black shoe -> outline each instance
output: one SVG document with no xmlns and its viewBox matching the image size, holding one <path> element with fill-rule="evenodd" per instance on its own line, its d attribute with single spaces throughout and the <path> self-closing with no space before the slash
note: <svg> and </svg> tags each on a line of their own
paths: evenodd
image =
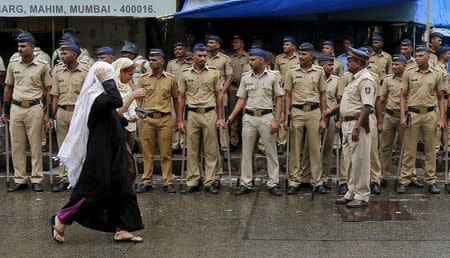
<svg viewBox="0 0 450 258">
<path fill-rule="evenodd" d="M 407 186 L 414 188 L 424 188 L 424 185 L 423 184 L 418 182 L 419 181 L 413 181 Z"/>
<path fill-rule="evenodd" d="M 297 193 L 298 192 L 298 188 L 297 188 L 293 186 L 288 186 L 286 190 L 286 194 L 288 195 L 292 195 Z"/>
<path fill-rule="evenodd" d="M 167 193 L 176 193 L 176 191 L 175 187 L 171 184 L 164 186 L 164 191 Z"/>
<path fill-rule="evenodd" d="M 308 183 L 303 182 L 301 183 L 300 184 L 298 188 L 298 190 L 303 190 L 310 191 L 312 189 L 312 185 Z"/>
<path fill-rule="evenodd" d="M 277 154 L 280 155 L 284 154 L 286 150 L 286 145 L 282 144 L 280 144 L 279 146 L 278 144 L 277 150 Z"/>
<path fill-rule="evenodd" d="M 180 148 L 175 148 L 177 149 L 172 149 L 172 153 L 175 154 L 181 154 L 182 153 L 182 149 Z"/>
<path fill-rule="evenodd" d="M 433 194 L 440 194 L 440 190 L 436 184 L 432 184 L 428 186 L 428 191 Z"/>
<path fill-rule="evenodd" d="M 450 194 L 450 188 L 448 184 L 446 186 L 445 184 L 445 188 L 448 194 L 449 192 Z"/>
<path fill-rule="evenodd" d="M 221 183 L 219 179 L 216 179 L 212 184 L 212 186 L 219 190 L 220 190 L 221 186 Z"/>
<path fill-rule="evenodd" d="M 64 181 L 60 181 L 60 182 L 53 186 L 52 191 L 53 192 L 61 192 L 66 191 L 69 185 L 69 182 L 65 180 Z"/>
<path fill-rule="evenodd" d="M 398 184 L 396 187 L 396 193 L 398 194 L 402 194 L 406 193 L 406 186 L 403 184 Z"/>
<path fill-rule="evenodd" d="M 244 195 L 251 192 L 251 189 L 248 188 L 243 185 L 241 185 L 239 189 L 235 191 L 235 195 L 238 196 Z"/>
<path fill-rule="evenodd" d="M 380 186 L 385 188 L 386 187 L 388 186 L 388 179 L 382 179 L 380 183 Z"/>
<path fill-rule="evenodd" d="M 138 185 L 135 191 L 137 193 L 143 193 L 148 192 L 154 189 L 153 188 L 151 185 L 145 184 L 141 184 L 139 185 Z"/>
<path fill-rule="evenodd" d="M 329 185 L 328 184 L 325 180 L 323 183 L 323 185 L 325 188 L 326 189 L 331 189 L 331 186 Z"/>
<path fill-rule="evenodd" d="M 279 186 L 275 186 L 268 189 L 268 190 L 272 195 L 277 196 L 282 196 L 282 192 Z"/>
<path fill-rule="evenodd" d="M 205 187 L 205 189 L 204 190 L 209 193 L 214 194 L 218 194 L 219 192 L 219 190 L 215 187 L 212 185 Z"/>
<path fill-rule="evenodd" d="M 374 182 L 371 185 L 371 193 L 376 195 L 380 195 L 381 193 L 381 189 L 378 183 Z"/>
<path fill-rule="evenodd" d="M 339 195 L 344 195 L 348 192 L 348 188 L 346 183 L 342 183 L 344 184 L 340 184 L 338 188 Z"/>
<path fill-rule="evenodd" d="M 186 194 L 193 193 L 199 191 L 199 187 L 197 186 L 186 186 L 179 192 L 182 194 Z"/>
<path fill-rule="evenodd" d="M 28 189 L 28 184 L 15 184 L 15 186 L 8 189 L 7 192 L 15 192 L 24 190 Z"/>
<path fill-rule="evenodd" d="M 38 183 L 32 183 L 32 190 L 35 192 L 43 192 L 44 189 L 43 188 L 42 184 Z"/>
<path fill-rule="evenodd" d="M 266 154 L 265 150 L 258 149 L 258 153 L 263 156 L 267 155 Z"/>
<path fill-rule="evenodd" d="M 230 152 L 232 152 L 238 149 L 238 146 L 236 145 L 230 144 Z"/>
<path fill-rule="evenodd" d="M 327 194 L 327 191 L 323 185 L 318 185 L 316 188 L 316 192 L 320 194 Z"/>
</svg>

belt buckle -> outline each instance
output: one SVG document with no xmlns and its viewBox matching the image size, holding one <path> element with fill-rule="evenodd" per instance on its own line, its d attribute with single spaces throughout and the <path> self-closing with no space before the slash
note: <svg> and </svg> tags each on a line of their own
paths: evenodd
<svg viewBox="0 0 450 258">
<path fill-rule="evenodd" d="M 303 111 L 311 111 L 311 105 L 305 104 L 303 107 Z"/>
<path fill-rule="evenodd" d="M 400 111 L 394 110 L 393 113 L 395 117 L 400 117 Z"/>
<path fill-rule="evenodd" d="M 202 114 L 206 112 L 206 110 L 203 106 L 202 108 L 197 108 L 197 112 Z"/>
<path fill-rule="evenodd" d="M 427 107 L 422 107 L 419 109 L 419 113 L 422 114 L 426 114 L 428 111 Z"/>
<path fill-rule="evenodd" d="M 24 108 L 29 108 L 30 106 L 30 101 L 26 100 L 22 101 L 21 102 L 21 107 Z"/>
<path fill-rule="evenodd" d="M 263 116 L 262 115 L 262 111 L 261 110 L 258 110 L 254 111 L 254 116 L 259 117 Z"/>
<path fill-rule="evenodd" d="M 162 116 L 162 114 L 160 113 L 153 113 L 153 118 L 158 119 L 160 119 Z"/>
<path fill-rule="evenodd" d="M 67 105 L 66 108 L 67 111 L 74 111 L 74 106 L 72 105 Z"/>
</svg>

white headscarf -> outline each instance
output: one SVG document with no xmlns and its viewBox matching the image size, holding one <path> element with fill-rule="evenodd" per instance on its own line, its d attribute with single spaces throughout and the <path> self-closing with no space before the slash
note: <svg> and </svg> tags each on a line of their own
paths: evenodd
<svg viewBox="0 0 450 258">
<path fill-rule="evenodd" d="M 120 79 L 120 74 L 122 70 L 127 68 L 134 64 L 134 62 L 128 58 L 120 58 L 111 64 L 115 71 L 117 80 L 118 80 L 118 87 L 122 100 L 124 100 L 133 92 L 131 87 L 127 84 L 121 82 Z M 130 105 L 127 111 L 123 115 L 128 121 L 128 117 L 133 116 L 131 115 L 136 115 L 135 109 L 137 105 L 136 101 L 133 101 Z M 130 132 L 134 132 L 136 129 L 136 124 L 135 122 L 131 122 L 124 128 Z"/>
<path fill-rule="evenodd" d="M 88 120 L 92 105 L 97 97 L 104 92 L 104 88 L 97 78 L 95 73 L 100 68 L 104 68 L 108 79 L 115 79 L 114 71 L 111 65 L 105 62 L 98 61 L 90 69 L 76 102 L 74 112 L 71 121 L 69 131 L 63 143 L 62 144 L 57 157 L 65 166 L 67 170 L 70 184 L 69 188 L 75 186 L 79 178 L 86 155 L 88 138 L 89 138 Z"/>
</svg>

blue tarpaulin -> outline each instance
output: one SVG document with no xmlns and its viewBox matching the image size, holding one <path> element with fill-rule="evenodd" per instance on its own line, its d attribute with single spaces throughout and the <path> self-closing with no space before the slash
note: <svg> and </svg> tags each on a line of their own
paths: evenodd
<svg viewBox="0 0 450 258">
<path fill-rule="evenodd" d="M 446 28 L 450 28 L 450 0 L 431 0 L 430 7 L 430 22 L 433 26 L 437 27 Z M 427 17 L 427 0 L 418 0 L 416 4 L 416 10 L 414 20 L 415 22 L 425 24 Z"/>
</svg>

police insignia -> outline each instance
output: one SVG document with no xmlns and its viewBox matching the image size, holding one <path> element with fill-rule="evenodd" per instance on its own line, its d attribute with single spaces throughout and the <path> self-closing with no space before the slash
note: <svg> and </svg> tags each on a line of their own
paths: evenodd
<svg viewBox="0 0 450 258">
<path fill-rule="evenodd" d="M 371 90 L 371 88 L 369 87 L 365 87 L 365 92 L 366 94 L 370 94 Z"/>
</svg>

